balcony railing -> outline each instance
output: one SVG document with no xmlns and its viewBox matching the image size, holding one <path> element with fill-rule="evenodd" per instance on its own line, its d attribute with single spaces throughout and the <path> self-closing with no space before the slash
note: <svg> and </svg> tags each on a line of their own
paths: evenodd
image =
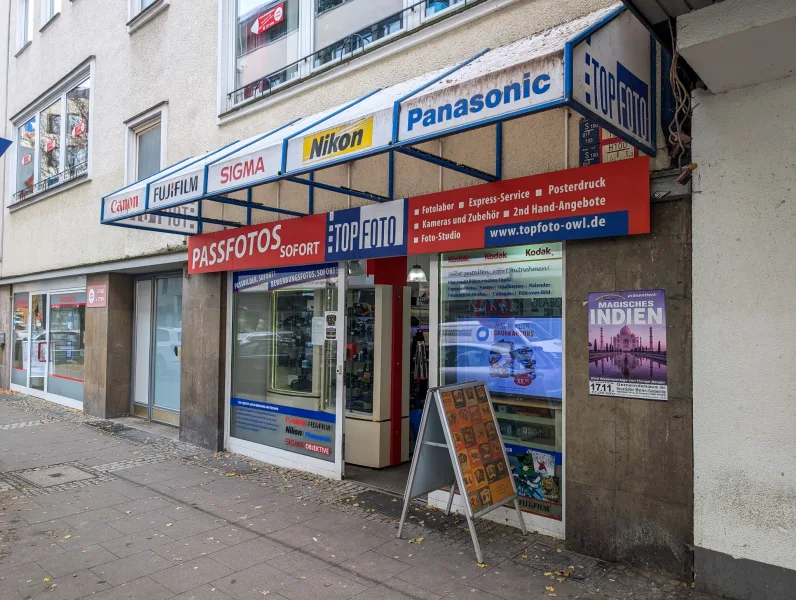
<svg viewBox="0 0 796 600">
<path fill-rule="evenodd" d="M 401 31 L 406 31 L 408 16 L 422 10 L 426 17 L 431 17 L 436 13 L 450 7 L 454 12 L 473 5 L 482 3 L 487 0 L 451 0 L 447 3 L 431 0 L 421 0 L 399 11 L 308 55 L 288 64 L 284 67 L 268 74 L 229 93 L 228 97 L 233 105 L 249 99 L 268 96 L 282 85 L 294 79 L 299 78 L 306 65 L 311 66 L 308 73 L 315 69 L 331 67 L 353 57 L 357 51 L 364 52 L 367 47 Z"/>
<path fill-rule="evenodd" d="M 75 165 L 66 169 L 58 174 L 50 176 L 30 186 L 17 191 L 12 197 L 9 206 L 13 206 L 22 202 L 50 189 L 74 179 L 86 173 L 88 164 L 87 161 Z"/>
</svg>

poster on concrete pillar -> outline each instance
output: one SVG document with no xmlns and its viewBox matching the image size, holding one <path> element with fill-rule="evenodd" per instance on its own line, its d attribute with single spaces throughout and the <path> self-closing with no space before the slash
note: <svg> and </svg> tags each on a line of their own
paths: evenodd
<svg viewBox="0 0 796 600">
<path fill-rule="evenodd" d="M 664 290 L 639 290 L 635 291 L 589 292 L 588 307 L 589 390 L 591 395 L 609 396 L 661 401 L 668 401 L 667 376 L 667 350 L 665 296 Z"/>
</svg>

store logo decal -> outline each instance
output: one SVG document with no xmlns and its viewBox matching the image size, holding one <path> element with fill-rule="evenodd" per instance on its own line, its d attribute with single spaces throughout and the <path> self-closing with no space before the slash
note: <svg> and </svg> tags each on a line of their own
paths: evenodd
<svg viewBox="0 0 796 600">
<path fill-rule="evenodd" d="M 302 162 L 307 163 L 352 153 L 372 146 L 373 128 L 373 115 L 365 119 L 321 132 L 303 139 L 303 153 Z"/>
<path fill-rule="evenodd" d="M 153 202 L 158 203 L 163 202 L 169 199 L 192 193 L 197 192 L 199 188 L 199 176 L 195 175 L 184 178 L 173 183 L 166 184 L 155 188 L 153 196 Z"/>
</svg>

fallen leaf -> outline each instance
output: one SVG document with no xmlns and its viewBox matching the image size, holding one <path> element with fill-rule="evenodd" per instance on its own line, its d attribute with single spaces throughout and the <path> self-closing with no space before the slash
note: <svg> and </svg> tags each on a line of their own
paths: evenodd
<svg viewBox="0 0 796 600">
<path fill-rule="evenodd" d="M 487 567 L 488 565 L 484 563 L 477 563 L 477 566 L 482 569 Z"/>
<path fill-rule="evenodd" d="M 554 592 L 555 590 L 553 586 L 545 586 L 545 589 L 550 592 Z"/>
<path fill-rule="evenodd" d="M 172 523 L 168 523 L 167 522 L 166 527 L 172 527 L 173 525 Z"/>
<path fill-rule="evenodd" d="M 520 557 L 523 559 L 528 559 L 528 555 L 526 554 L 524 554 Z"/>
<path fill-rule="evenodd" d="M 418 536 L 420 537 L 413 538 L 409 540 L 409 543 L 414 543 L 419 544 L 423 542 L 424 540 L 424 536 Z"/>
<path fill-rule="evenodd" d="M 546 572 L 545 571 L 544 576 L 549 577 L 549 576 L 553 576 L 553 572 Z"/>
<path fill-rule="evenodd" d="M 50 576 L 46 576 L 43 580 L 44 582 L 48 582 L 52 579 L 51 578 Z"/>
<path fill-rule="evenodd" d="M 64 540 L 72 538 L 71 537 L 71 535 L 67 535 L 65 536 L 64 536 L 63 540 L 64 538 Z"/>
<path fill-rule="evenodd" d="M 559 547 L 557 550 L 558 553 L 561 553 L 562 551 L 561 547 L 560 549 Z"/>
<path fill-rule="evenodd" d="M 214 537 L 208 537 L 207 540 L 209 541 L 213 541 L 214 539 Z"/>
<path fill-rule="evenodd" d="M 560 583 L 562 583 L 566 581 L 567 580 L 563 577 L 558 577 L 557 580 Z"/>
</svg>

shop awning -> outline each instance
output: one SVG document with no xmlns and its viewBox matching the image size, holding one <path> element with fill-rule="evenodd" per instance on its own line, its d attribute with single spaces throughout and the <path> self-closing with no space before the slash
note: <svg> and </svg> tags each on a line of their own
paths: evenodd
<svg viewBox="0 0 796 600">
<path fill-rule="evenodd" d="M 102 223 L 189 235 L 201 233 L 204 222 L 229 228 L 247 224 L 202 217 L 202 202 L 216 202 L 297 215 L 305 214 L 265 207 L 227 195 L 281 179 L 377 201 L 392 199 L 393 152 L 399 152 L 488 181 L 500 180 L 501 134 L 496 135 L 496 173 L 486 173 L 415 149 L 414 144 L 489 125 L 500 127 L 503 121 L 559 107 L 569 107 L 596 121 L 622 139 L 651 155 L 655 153 L 655 41 L 642 24 L 618 4 L 499 48 L 485 50 L 458 64 L 437 70 L 384 89 L 378 89 L 348 103 L 290 122 L 279 128 L 178 163 L 102 198 Z M 389 197 L 314 182 L 315 170 L 389 152 Z M 313 212 L 311 200 L 306 215 Z"/>
</svg>

